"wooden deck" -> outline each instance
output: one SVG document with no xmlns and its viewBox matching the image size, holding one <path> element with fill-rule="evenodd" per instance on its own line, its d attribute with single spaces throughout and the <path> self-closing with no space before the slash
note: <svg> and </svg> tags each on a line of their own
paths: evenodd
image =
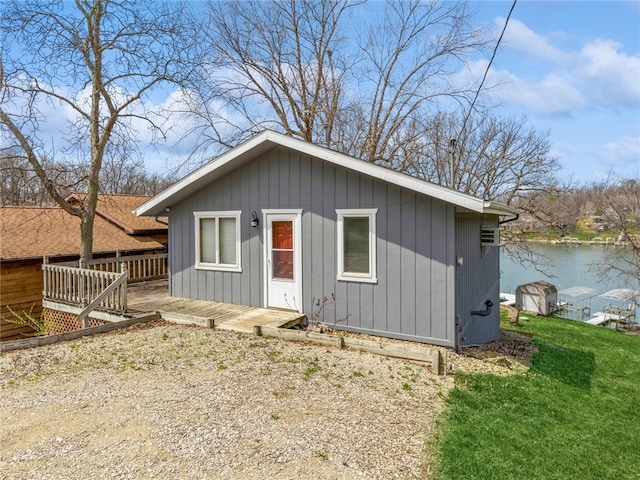
<svg viewBox="0 0 640 480">
<path fill-rule="evenodd" d="M 157 281 L 131 285 L 128 289 L 128 315 L 142 315 L 157 312 L 163 318 L 169 321 L 180 323 L 194 324 L 247 333 L 252 333 L 255 325 L 288 328 L 303 322 L 304 315 L 294 311 L 259 308 L 232 304 L 190 299 L 169 296 L 167 280 Z"/>
</svg>

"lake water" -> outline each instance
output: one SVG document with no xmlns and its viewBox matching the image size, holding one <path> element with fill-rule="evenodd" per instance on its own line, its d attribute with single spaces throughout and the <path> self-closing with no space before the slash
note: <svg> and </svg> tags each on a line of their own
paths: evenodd
<svg viewBox="0 0 640 480">
<path fill-rule="evenodd" d="M 515 261 L 502 250 L 501 255 L 501 292 L 508 293 L 515 293 L 517 286 L 534 281 L 545 280 L 556 286 L 558 292 L 574 287 L 589 287 L 596 291 L 597 295 L 585 300 L 566 297 L 559 293 L 560 301 L 569 301 L 575 305 L 583 306 L 589 306 L 591 313 L 602 311 L 607 306 L 614 305 L 627 306 L 624 302 L 603 298 L 598 295 L 615 288 L 627 288 L 640 290 L 640 284 L 631 285 L 615 278 L 601 280 L 589 264 L 602 263 L 605 248 L 622 248 L 599 245 L 568 245 L 532 244 L 534 251 L 549 258 L 549 266 L 543 266 L 544 273 L 537 271 L 531 266 L 526 267 Z M 583 318 L 579 315 L 573 317 L 580 319 L 589 319 L 588 311 Z M 636 321 L 640 320 L 639 312 L 636 312 Z M 629 259 L 633 253 L 627 249 Z"/>
</svg>

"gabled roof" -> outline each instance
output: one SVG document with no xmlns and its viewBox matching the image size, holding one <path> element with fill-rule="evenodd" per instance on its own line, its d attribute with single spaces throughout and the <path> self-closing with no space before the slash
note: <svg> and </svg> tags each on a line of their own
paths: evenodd
<svg viewBox="0 0 640 480">
<path fill-rule="evenodd" d="M 80 255 L 80 221 L 78 217 L 70 215 L 59 207 L 31 207 L 5 206 L 0 209 L 0 260 L 12 260 L 33 258 Z M 93 253 L 162 249 L 161 244 L 145 236 L 132 236 L 97 215 L 94 224 Z"/>
<path fill-rule="evenodd" d="M 133 213 L 134 209 L 150 199 L 151 197 L 147 195 L 99 194 L 96 210 L 96 215 L 101 217 L 119 227 L 126 233 L 132 235 L 144 235 L 167 232 L 167 225 L 160 222 L 153 218 L 137 216 Z M 81 202 L 86 195 L 82 193 L 74 193 L 65 198 L 69 202 Z"/>
<path fill-rule="evenodd" d="M 259 155 L 277 147 L 285 147 L 303 154 L 318 158 L 335 165 L 343 167 L 441 200 L 472 212 L 502 215 L 515 215 L 517 211 L 509 207 L 490 202 L 438 185 L 368 162 L 295 138 L 269 130 L 265 130 L 211 161 L 138 207 L 135 211 L 136 215 L 156 216 L 165 214 L 166 209 L 183 200 L 205 186 Z"/>
</svg>

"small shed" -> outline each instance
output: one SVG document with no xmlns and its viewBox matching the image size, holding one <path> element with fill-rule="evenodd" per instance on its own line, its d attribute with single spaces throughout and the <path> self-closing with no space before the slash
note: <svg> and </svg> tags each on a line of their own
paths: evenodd
<svg viewBox="0 0 640 480">
<path fill-rule="evenodd" d="M 516 288 L 516 299 L 515 306 L 520 311 L 529 311 L 537 313 L 539 315 L 551 315 L 554 311 L 557 304 L 557 288 L 552 284 L 546 281 L 541 280 L 521 285 Z"/>
</svg>

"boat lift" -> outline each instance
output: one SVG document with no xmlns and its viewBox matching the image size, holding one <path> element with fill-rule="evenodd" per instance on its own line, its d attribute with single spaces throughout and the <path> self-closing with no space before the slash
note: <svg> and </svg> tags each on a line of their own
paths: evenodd
<svg viewBox="0 0 640 480">
<path fill-rule="evenodd" d="M 558 292 L 558 299 L 554 313 L 567 312 L 579 316 L 579 320 L 583 320 L 585 316 L 589 316 L 591 309 L 591 299 L 597 296 L 598 292 L 594 288 L 579 286 L 575 286 Z"/>
<path fill-rule="evenodd" d="M 617 304 L 611 304 L 604 308 L 604 313 L 619 317 L 619 320 L 629 322 L 632 318 L 635 324 L 636 312 L 638 308 L 640 296 L 640 290 L 636 290 L 625 288 L 618 288 L 606 292 L 600 295 L 603 298 L 615 300 L 619 303 Z"/>
</svg>

